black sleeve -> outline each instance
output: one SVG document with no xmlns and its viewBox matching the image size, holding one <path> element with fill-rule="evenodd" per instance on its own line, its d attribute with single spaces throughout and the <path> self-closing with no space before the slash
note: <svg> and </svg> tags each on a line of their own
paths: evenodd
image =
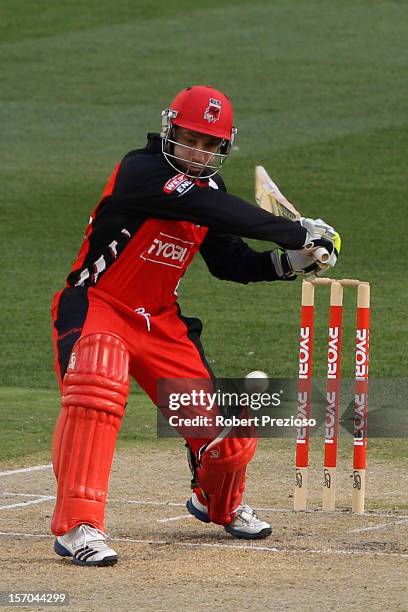
<svg viewBox="0 0 408 612">
<path fill-rule="evenodd" d="M 279 280 L 271 260 L 270 251 L 264 252 L 258 252 L 249 247 L 240 237 L 229 234 L 223 234 L 210 230 L 207 235 L 200 248 L 200 252 L 211 274 L 222 280 L 227 280 L 245 284 L 252 282 Z"/>
<path fill-rule="evenodd" d="M 163 189 L 166 184 L 174 175 L 166 161 L 157 159 L 160 156 L 134 156 L 123 160 L 112 195 L 112 201 L 120 214 L 187 221 L 207 227 L 217 232 L 274 242 L 285 248 L 294 249 L 301 249 L 306 239 L 306 231 L 300 224 L 272 214 L 220 189 L 215 189 L 209 186 L 201 187 L 195 184 L 194 180 L 188 180 L 181 193 L 175 189 L 167 194 Z"/>
</svg>

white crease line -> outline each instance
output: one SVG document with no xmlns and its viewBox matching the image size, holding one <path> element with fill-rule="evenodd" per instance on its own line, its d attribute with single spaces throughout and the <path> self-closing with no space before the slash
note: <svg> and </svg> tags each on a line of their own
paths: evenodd
<svg viewBox="0 0 408 612">
<path fill-rule="evenodd" d="M 185 508 L 185 502 L 162 502 L 147 500 L 138 500 L 119 498 L 108 498 L 108 503 L 154 506 L 159 507 L 181 507 Z M 378 513 L 374 511 L 367 511 L 363 516 L 357 518 L 375 518 L 379 517 L 385 518 L 387 517 L 395 519 L 404 519 L 408 521 L 408 515 L 397 515 L 389 513 Z M 252 507 L 256 512 L 287 513 L 294 514 L 293 508 L 281 508 L 259 507 Z M 43 497 L 49 500 L 55 499 L 55 496 L 29 493 L 28 493 L 0 492 L 0 495 L 33 497 L 39 498 Z M 311 509 L 296 514 L 301 516 L 304 515 L 316 515 L 323 516 L 323 511 L 319 508 Z M 335 514 L 352 516 L 351 511 L 338 509 L 331 513 L 331 515 Z"/>
<path fill-rule="evenodd" d="M 178 545 L 191 548 L 195 547 L 210 548 L 222 548 L 238 550 L 255 550 L 258 552 L 267 552 L 299 555 L 300 554 L 342 555 L 359 555 L 396 557 L 408 559 L 408 554 L 402 553 L 388 553 L 372 551 L 351 550 L 341 549 L 317 549 L 313 548 L 305 549 L 294 549 L 280 548 L 269 546 L 223 544 L 183 542 L 167 542 L 170 544 Z"/>
<path fill-rule="evenodd" d="M 27 497 L 44 498 L 51 499 L 49 498 L 55 499 L 55 496 L 46 495 L 40 494 L 22 493 L 19 493 L 9 492 L 4 491 L 0 493 L 1 496 L 14 496 Z"/>
<path fill-rule="evenodd" d="M 303 554 L 338 555 L 394 557 L 408 559 L 408 554 L 402 553 L 392 553 L 371 551 L 336 549 L 331 548 L 327 549 L 318 549 L 314 548 L 304 549 L 297 549 L 279 548 L 271 546 L 248 545 L 242 544 L 209 543 L 199 542 L 182 542 L 166 540 L 157 540 L 139 539 L 115 537 L 109 537 L 109 541 L 118 542 L 153 545 L 195 548 L 208 548 L 242 550 L 247 550 L 251 551 L 298 555 Z M 16 532 L 0 532 L 0 536 L 5 536 L 35 538 L 43 538 L 50 539 L 55 537 L 49 534 L 36 534 Z"/>
<path fill-rule="evenodd" d="M 185 507 L 187 503 L 183 502 L 162 502 L 142 500 L 124 499 L 113 499 L 115 498 L 107 500 L 110 502 L 115 503 L 124 503 L 138 505 L 148 505 L 152 506 L 165 507 Z M 264 508 L 254 507 L 253 509 L 256 511 L 282 512 L 290 512 L 292 509 L 278 508 Z"/>
<path fill-rule="evenodd" d="M 138 500 L 118 498 L 109 498 L 107 503 L 124 503 L 128 504 L 152 506 L 163 507 L 186 507 L 186 502 L 161 502 L 146 500 Z M 295 514 L 293 508 L 281 508 L 259 507 L 254 506 L 253 509 L 258 512 L 285 513 Z M 367 511 L 363 516 L 367 518 L 374 517 L 388 517 L 398 519 L 408 519 L 408 515 L 398 515 L 387 513 L 377 513 L 374 511 Z M 296 512 L 296 515 L 302 516 L 305 515 L 312 515 L 327 516 L 319 507 L 315 509 L 311 509 L 300 512 Z M 351 510 L 345 510 L 339 509 L 330 513 L 330 516 L 334 514 L 352 516 Z"/>
<path fill-rule="evenodd" d="M 0 532 L 0 536 L 24 537 L 31 538 L 29 537 L 38 538 L 48 538 L 55 537 L 49 534 L 34 534 L 30 533 L 10 532 Z"/>
<path fill-rule="evenodd" d="M 112 503 L 123 503 L 139 505 L 163 506 L 174 507 L 184 507 L 186 503 L 168 502 L 161 502 L 141 500 L 121 499 L 109 499 L 108 501 Z M 28 473 L 38 471 L 44 471 L 52 468 L 52 463 L 39 465 L 32 466 L 0 472 L 0 477 L 23 473 Z M 280 508 L 254 507 L 254 511 L 259 511 L 283 513 L 292 513 L 294 508 Z M 404 519 L 408 519 L 408 515 L 395 515 L 387 513 L 379 513 L 367 511 L 364 516 L 369 517 L 391 517 Z M 48 496 L 36 494 L 14 493 L 4 493 L 4 495 L 17 495 L 29 497 L 42 497 L 46 501 L 55 499 L 55 496 Z M 398 523 L 394 522 L 373 527 L 365 528 L 349 531 L 351 533 L 357 533 L 361 531 L 367 531 L 405 522 L 400 520 Z M 305 514 L 313 514 L 321 512 L 320 508 L 313 508 L 302 512 Z M 351 513 L 338 508 L 331 514 L 346 514 Z M 16 504 L 8 507 L 15 507 L 20 506 Z M 29 505 L 27 502 L 21 505 Z M 41 503 L 39 501 L 35 503 Z"/>
<path fill-rule="evenodd" d="M 47 464 L 43 465 L 39 465 L 16 469 L 0 472 L 0 477 L 23 473 L 31 472 L 49 470 L 52 466 L 52 464 Z"/>
<path fill-rule="evenodd" d="M 0 506 L 0 510 L 4 510 L 11 509 L 28 506 L 43 503 L 51 500 L 55 498 L 51 496 L 47 497 L 43 497 L 29 501 L 6 505 Z"/>
<path fill-rule="evenodd" d="M 189 514 L 185 513 L 187 514 L 179 515 L 174 517 L 159 519 L 158 518 L 156 522 L 161 523 L 165 523 L 182 520 L 194 518 L 193 515 Z"/>
<path fill-rule="evenodd" d="M 394 521 L 387 523 L 383 523 L 378 525 L 361 528 L 349 530 L 348 533 L 359 533 L 378 530 L 384 529 L 390 527 L 408 522 L 408 517 L 406 517 L 401 520 L 395 521 Z"/>
<path fill-rule="evenodd" d="M 109 499 L 108 501 L 116 503 L 125 503 L 139 505 L 163 506 L 174 507 L 185 507 L 185 503 L 167 502 L 160 502 L 140 500 L 124 499 Z"/>
</svg>

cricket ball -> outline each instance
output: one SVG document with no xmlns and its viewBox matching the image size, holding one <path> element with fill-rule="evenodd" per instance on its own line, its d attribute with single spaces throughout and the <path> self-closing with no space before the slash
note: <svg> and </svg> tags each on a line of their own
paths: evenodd
<svg viewBox="0 0 408 612">
<path fill-rule="evenodd" d="M 260 393 L 264 392 L 268 389 L 269 383 L 268 375 L 262 371 L 252 371 L 245 376 L 244 386 L 247 392 L 252 393 Z"/>
</svg>

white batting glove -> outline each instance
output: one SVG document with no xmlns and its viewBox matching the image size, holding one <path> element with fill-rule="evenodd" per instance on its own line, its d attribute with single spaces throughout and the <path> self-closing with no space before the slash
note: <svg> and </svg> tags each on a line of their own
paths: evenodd
<svg viewBox="0 0 408 612">
<path fill-rule="evenodd" d="M 279 248 L 271 252 L 271 258 L 277 274 L 283 280 L 290 280 L 295 278 L 299 274 L 306 280 L 312 280 L 317 277 L 322 276 L 326 273 L 329 268 L 334 267 L 338 257 L 333 252 L 330 258 L 331 262 L 323 264 L 316 260 L 312 251 L 306 249 L 296 250 L 286 250 Z"/>
<path fill-rule="evenodd" d="M 299 220 L 300 224 L 305 228 L 308 234 L 305 244 L 309 241 L 323 237 L 330 239 L 333 239 L 336 233 L 333 227 L 321 219 L 314 219 L 301 217 Z"/>
<path fill-rule="evenodd" d="M 327 272 L 327 270 L 335 265 L 337 258 L 333 252 L 330 256 L 329 260 L 324 264 L 320 263 L 315 257 L 313 251 L 305 249 L 300 250 L 286 250 L 285 254 L 281 254 L 281 259 L 286 255 L 289 265 L 295 274 L 301 274 L 303 279 L 308 280 L 312 280 L 317 277 L 322 276 Z"/>
<path fill-rule="evenodd" d="M 307 231 L 306 239 L 303 248 L 309 251 L 312 255 L 314 260 L 320 264 L 323 270 L 335 266 L 341 247 L 341 240 L 340 235 L 336 232 L 334 228 L 321 219 L 300 218 L 300 223 Z"/>
</svg>

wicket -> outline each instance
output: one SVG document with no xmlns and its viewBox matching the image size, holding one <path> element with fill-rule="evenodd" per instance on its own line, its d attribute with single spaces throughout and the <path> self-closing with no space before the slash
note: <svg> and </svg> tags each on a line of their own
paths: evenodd
<svg viewBox="0 0 408 612">
<path fill-rule="evenodd" d="M 370 283 L 352 279 L 342 279 L 319 278 L 309 282 L 303 280 L 302 289 L 297 418 L 311 418 L 312 401 L 313 352 L 314 334 L 314 296 L 315 286 L 324 285 L 330 286 L 330 293 L 326 397 L 323 487 L 322 504 L 323 511 L 335 511 L 335 481 L 337 462 L 338 430 L 341 372 L 342 329 L 343 307 L 343 288 L 348 286 L 357 288 L 357 301 L 355 365 L 354 423 L 352 513 L 364 514 L 365 488 L 368 381 L 370 314 Z M 309 427 L 301 427 L 297 430 L 295 463 L 296 469 L 294 507 L 296 511 L 306 510 L 309 460 Z"/>
</svg>

